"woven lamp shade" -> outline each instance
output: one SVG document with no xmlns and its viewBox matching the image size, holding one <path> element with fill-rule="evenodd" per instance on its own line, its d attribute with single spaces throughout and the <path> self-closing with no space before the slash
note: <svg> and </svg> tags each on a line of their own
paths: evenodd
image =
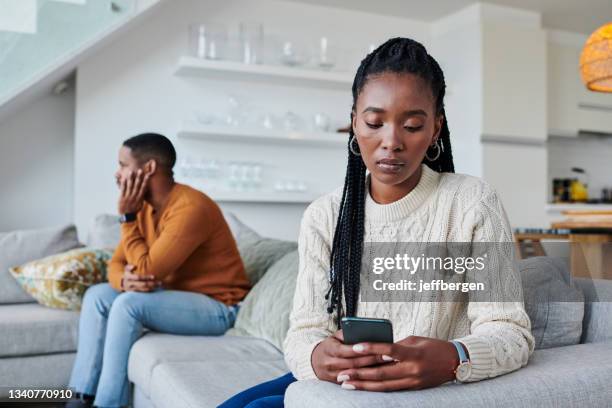
<svg viewBox="0 0 612 408">
<path fill-rule="evenodd" d="M 581 76 L 584 83 L 589 90 L 601 92 L 612 92 L 612 22 L 597 29 L 587 40 L 582 51 L 580 59 L 580 66 Z"/>
</svg>

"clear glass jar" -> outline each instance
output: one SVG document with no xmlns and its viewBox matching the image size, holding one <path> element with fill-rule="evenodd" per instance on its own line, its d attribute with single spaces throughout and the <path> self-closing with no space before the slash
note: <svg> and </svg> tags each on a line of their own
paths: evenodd
<svg viewBox="0 0 612 408">
<path fill-rule="evenodd" d="M 259 64 L 263 63 L 264 41 L 264 31 L 262 23 L 250 22 L 241 22 L 239 28 L 239 36 L 241 47 L 241 58 L 243 63 L 250 64 Z"/>
<path fill-rule="evenodd" d="M 200 58 L 216 60 L 226 59 L 226 50 L 228 38 L 225 24 L 211 22 L 202 24 L 192 24 L 189 29 L 190 49 L 191 55 Z"/>
</svg>

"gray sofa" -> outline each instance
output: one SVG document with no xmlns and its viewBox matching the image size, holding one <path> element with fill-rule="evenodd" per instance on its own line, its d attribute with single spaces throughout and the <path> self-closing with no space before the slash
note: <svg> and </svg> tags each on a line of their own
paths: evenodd
<svg viewBox="0 0 612 408">
<path fill-rule="evenodd" d="M 0 400 L 8 396 L 8 387 L 63 387 L 67 382 L 75 355 L 78 323 L 78 313 L 69 311 L 55 310 L 41 306 L 20 287 L 8 272 L 8 268 L 32 260 L 80 247 L 76 229 L 73 225 L 55 228 L 0 233 Z"/>
<path fill-rule="evenodd" d="M 375 393 L 343 390 L 338 385 L 317 381 L 296 382 L 289 387 L 285 400 L 287 408 L 340 407 L 447 407 L 601 407 L 612 406 L 612 389 L 609 378 L 612 366 L 612 281 L 568 280 L 562 265 L 547 258 L 533 258 L 520 263 L 527 297 L 539 294 L 556 285 L 563 285 L 571 302 L 542 302 L 527 308 L 534 323 L 534 334 L 540 349 L 536 350 L 525 368 L 497 378 L 470 384 L 448 384 L 433 389 L 388 393 Z M 219 337 L 181 336 L 149 332 L 135 343 L 129 358 L 128 376 L 133 385 L 133 408 L 214 407 L 238 391 L 288 372 L 282 353 L 271 341 L 249 336 L 224 335 Z M 76 348 L 78 314 L 45 308 L 24 297 L 17 303 L 0 305 L 0 386 L 36 386 L 57 387 L 66 386 Z M 108 246 L 118 238 L 114 218 L 105 218 L 110 228 L 98 228 L 88 241 L 91 246 Z M 241 227 L 229 222 L 245 260 L 249 264 L 254 262 L 241 245 L 253 237 Z M 278 242 L 267 246 L 250 244 L 260 255 L 284 245 L 284 252 L 295 247 Z M 59 246 L 46 246 L 48 251 L 60 251 Z M 62 250 L 68 249 L 74 242 L 64 244 Z M 27 260 L 27 254 L 22 254 L 20 262 Z M 569 324 L 558 326 L 565 318 Z"/>
<path fill-rule="evenodd" d="M 285 407 L 292 408 L 335 407 L 466 407 L 612 407 L 612 387 L 609 379 L 612 368 L 612 303 L 598 300 L 612 298 L 612 281 L 581 281 L 584 285 L 580 287 L 586 299 L 581 344 L 537 350 L 533 354 L 528 365 L 521 370 L 496 378 L 472 384 L 450 384 L 427 390 L 386 393 L 376 393 L 344 390 L 335 384 L 318 381 L 305 381 L 291 384 L 286 395 Z M 129 378 L 134 384 L 134 408 L 214 407 L 238 391 L 287 372 L 282 353 L 264 340 L 229 336 L 215 337 L 188 337 L 151 333 L 139 340 L 131 352 L 129 364 Z"/>
</svg>

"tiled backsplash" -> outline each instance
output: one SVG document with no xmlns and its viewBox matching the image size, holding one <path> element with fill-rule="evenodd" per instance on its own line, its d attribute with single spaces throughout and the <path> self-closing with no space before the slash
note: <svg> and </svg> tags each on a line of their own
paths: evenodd
<svg viewBox="0 0 612 408">
<path fill-rule="evenodd" d="M 552 179 L 557 178 L 575 178 L 578 174 L 570 172 L 572 167 L 581 167 L 588 172 L 589 198 L 600 198 L 602 188 L 612 189 L 612 136 L 583 135 L 574 138 L 550 136 L 548 142 L 548 194 L 550 200 L 552 187 Z"/>
</svg>

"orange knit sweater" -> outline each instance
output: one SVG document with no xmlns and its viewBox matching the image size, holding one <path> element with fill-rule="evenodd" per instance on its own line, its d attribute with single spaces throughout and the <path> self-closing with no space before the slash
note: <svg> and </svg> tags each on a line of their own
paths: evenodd
<svg viewBox="0 0 612 408">
<path fill-rule="evenodd" d="M 109 264 L 108 272 L 110 285 L 117 290 L 121 290 L 121 281 L 126 263 L 134 265 L 137 275 L 153 275 L 161 281 L 164 288 L 202 293 L 228 305 L 235 304 L 244 298 L 250 287 L 235 241 L 218 205 L 206 195 L 188 186 L 176 183 L 172 189 L 156 226 L 153 207 L 146 202 L 138 213 L 136 222 L 121 224 L 121 240 Z"/>
</svg>

